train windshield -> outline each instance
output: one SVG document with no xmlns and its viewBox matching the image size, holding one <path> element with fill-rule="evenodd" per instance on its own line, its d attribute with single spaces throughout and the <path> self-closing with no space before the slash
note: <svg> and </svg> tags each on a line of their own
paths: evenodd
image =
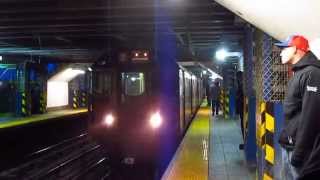
<svg viewBox="0 0 320 180">
<path fill-rule="evenodd" d="M 100 71 L 96 72 L 94 77 L 93 86 L 94 94 L 99 95 L 107 96 L 111 95 L 112 85 L 112 77 L 110 72 L 105 72 L 101 71 L 99 72 Z"/>
<path fill-rule="evenodd" d="M 121 76 L 122 86 L 124 94 L 128 96 L 137 96 L 142 95 L 145 91 L 145 77 L 144 73 L 140 72 L 125 72 L 121 74 Z"/>
</svg>

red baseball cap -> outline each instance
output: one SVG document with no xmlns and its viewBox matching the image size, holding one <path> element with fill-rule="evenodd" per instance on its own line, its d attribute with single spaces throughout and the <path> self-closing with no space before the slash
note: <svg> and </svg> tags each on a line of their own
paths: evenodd
<svg viewBox="0 0 320 180">
<path fill-rule="evenodd" d="M 275 43 L 276 46 L 284 48 L 282 47 L 290 47 L 295 46 L 296 48 L 306 52 L 309 50 L 309 44 L 308 40 L 304 37 L 299 35 L 292 35 L 294 36 L 290 36 L 284 41 L 279 43 Z"/>
</svg>

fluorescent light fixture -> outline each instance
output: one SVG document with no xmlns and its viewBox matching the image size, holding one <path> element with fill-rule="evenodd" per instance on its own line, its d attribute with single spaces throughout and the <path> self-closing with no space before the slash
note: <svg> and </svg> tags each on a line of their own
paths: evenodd
<svg viewBox="0 0 320 180">
<path fill-rule="evenodd" d="M 69 95 L 68 83 L 73 79 L 79 75 L 85 73 L 85 71 L 77 69 L 68 68 L 58 73 L 48 80 L 47 87 L 47 106 L 48 108 L 55 107 L 67 106 L 69 103 L 69 99 L 68 95 Z"/>
<path fill-rule="evenodd" d="M 221 76 L 215 72 L 209 69 L 208 70 L 211 74 L 210 78 L 213 79 L 218 79 L 216 78 L 223 80 L 223 77 Z"/>
<path fill-rule="evenodd" d="M 131 77 L 131 81 L 134 82 L 138 79 L 135 77 Z"/>
<path fill-rule="evenodd" d="M 226 56 L 240 57 L 243 55 L 239 52 L 230 52 L 226 54 L 228 55 Z"/>
<path fill-rule="evenodd" d="M 221 49 L 217 51 L 216 54 L 215 53 L 217 59 L 221 61 L 224 61 L 227 56 L 227 51 L 225 49 Z"/>
<path fill-rule="evenodd" d="M 55 107 L 67 106 L 68 104 L 69 95 L 68 86 L 68 82 L 50 81 L 48 81 L 47 86 L 47 106 L 48 108 Z"/>
<path fill-rule="evenodd" d="M 65 70 L 58 73 L 48 80 L 51 81 L 61 81 L 68 82 L 75 78 L 77 76 L 81 74 L 85 74 L 85 71 L 77 69 L 67 68 L 69 69 L 65 69 Z"/>
</svg>

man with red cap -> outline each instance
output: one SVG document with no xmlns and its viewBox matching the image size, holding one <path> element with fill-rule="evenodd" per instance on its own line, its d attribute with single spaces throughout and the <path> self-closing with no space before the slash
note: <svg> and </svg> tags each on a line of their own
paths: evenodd
<svg viewBox="0 0 320 180">
<path fill-rule="evenodd" d="M 320 150 L 318 151 L 316 146 L 317 146 L 320 133 L 320 110 L 318 106 L 320 106 L 320 62 L 316 57 L 309 49 L 309 44 L 307 39 L 302 36 L 296 35 L 294 36 L 290 36 L 286 41 L 274 44 L 283 49 L 280 55 L 282 63 L 290 65 L 294 73 L 288 84 L 288 90 L 283 104 L 285 121 L 283 128 L 280 135 L 279 142 L 283 149 L 283 161 L 285 161 L 286 179 L 300 179 L 320 171 Z"/>
</svg>

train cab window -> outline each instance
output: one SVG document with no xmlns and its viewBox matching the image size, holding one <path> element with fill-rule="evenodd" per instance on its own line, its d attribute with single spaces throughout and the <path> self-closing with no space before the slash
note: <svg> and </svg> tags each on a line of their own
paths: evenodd
<svg viewBox="0 0 320 180">
<path fill-rule="evenodd" d="M 126 72 L 121 74 L 122 86 L 123 91 L 125 95 L 130 96 L 138 96 L 143 94 L 145 90 L 145 77 L 144 73 L 140 72 Z"/>
<path fill-rule="evenodd" d="M 93 85 L 94 89 L 94 93 L 98 95 L 102 95 L 106 96 L 111 95 L 112 85 L 112 78 L 111 73 L 100 71 L 102 72 L 96 72 L 94 79 L 94 83 Z"/>
</svg>

